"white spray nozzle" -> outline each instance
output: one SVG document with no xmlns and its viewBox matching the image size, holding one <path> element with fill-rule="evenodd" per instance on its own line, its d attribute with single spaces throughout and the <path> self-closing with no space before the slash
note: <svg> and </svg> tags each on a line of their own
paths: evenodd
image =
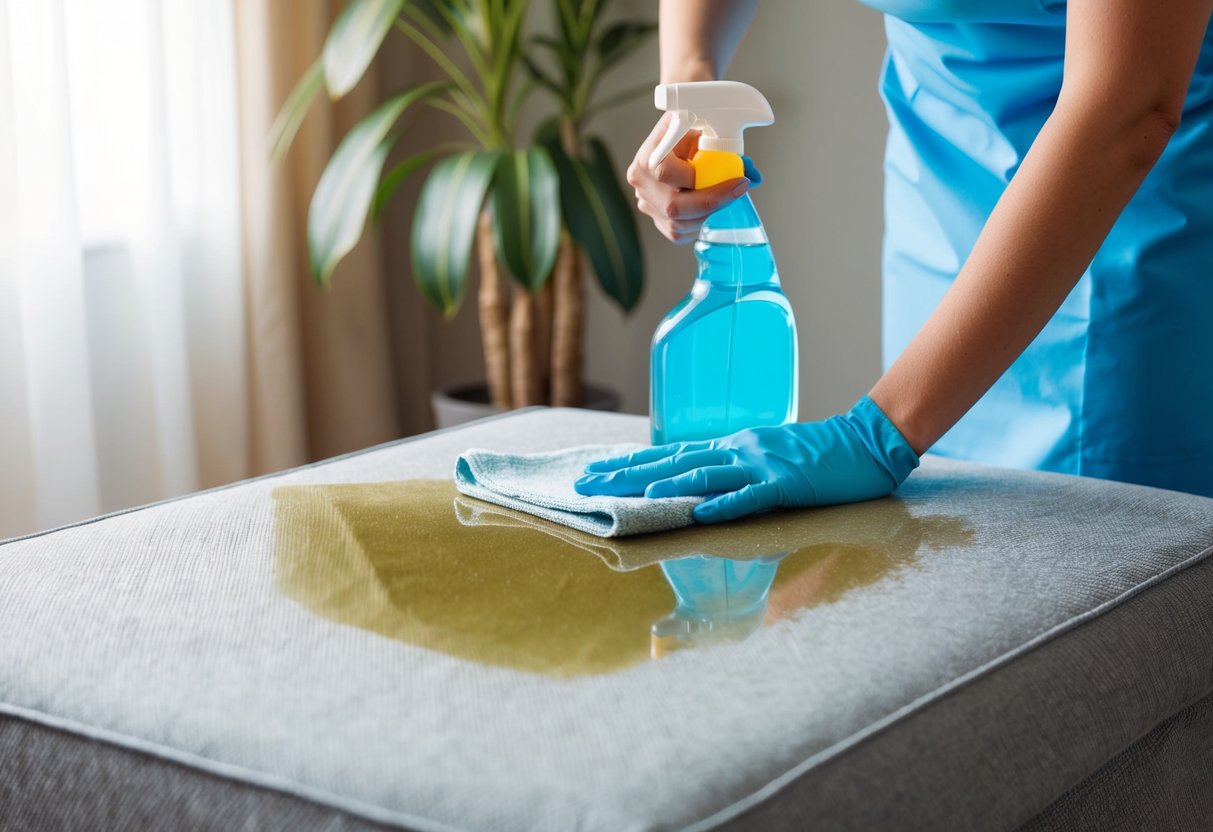
<svg viewBox="0 0 1213 832">
<path fill-rule="evenodd" d="M 669 129 L 649 158 L 650 168 L 655 168 L 691 129 L 700 129 L 699 149 L 744 153 L 743 132 L 746 127 L 772 125 L 774 118 L 770 105 L 762 94 L 752 86 L 734 81 L 709 81 L 657 85 L 654 98 L 656 108 L 673 113 Z"/>
</svg>

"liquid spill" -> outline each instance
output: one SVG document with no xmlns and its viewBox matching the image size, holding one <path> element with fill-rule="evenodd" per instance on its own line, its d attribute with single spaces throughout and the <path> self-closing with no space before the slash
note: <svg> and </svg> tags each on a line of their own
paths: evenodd
<svg viewBox="0 0 1213 832">
<path fill-rule="evenodd" d="M 960 520 L 937 515 L 915 516 L 897 499 L 762 516 L 731 524 L 622 539 L 599 539 L 532 516 L 457 495 L 451 481 L 418 480 L 382 483 L 291 486 L 275 489 L 275 570 L 280 591 L 310 611 L 329 620 L 467 660 L 562 677 L 611 672 L 677 650 L 745 638 L 761 627 L 882 581 L 899 570 L 912 567 L 921 550 L 966 546 L 974 532 Z"/>
</svg>

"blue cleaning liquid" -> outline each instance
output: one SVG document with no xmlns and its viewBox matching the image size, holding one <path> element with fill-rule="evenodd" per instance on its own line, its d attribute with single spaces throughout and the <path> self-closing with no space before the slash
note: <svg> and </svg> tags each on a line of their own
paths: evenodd
<svg viewBox="0 0 1213 832">
<path fill-rule="evenodd" d="M 690 292 L 665 316 L 655 333 L 651 353 L 651 429 L 653 444 L 715 438 L 746 428 L 795 422 L 798 411 L 798 362 L 796 332 L 791 306 L 783 292 L 765 231 L 748 193 L 709 217 L 694 248 L 699 272 Z"/>
</svg>

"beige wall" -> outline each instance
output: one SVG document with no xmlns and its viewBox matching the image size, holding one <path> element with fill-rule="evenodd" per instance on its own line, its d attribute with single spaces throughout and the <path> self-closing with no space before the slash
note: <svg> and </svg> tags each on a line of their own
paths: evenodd
<svg viewBox="0 0 1213 832">
<path fill-rule="evenodd" d="M 801 361 L 801 419 L 821 418 L 846 407 L 869 388 L 879 374 L 879 251 L 882 223 L 880 192 L 885 118 L 876 88 L 884 41 L 880 16 L 854 2 L 809 0 L 766 0 L 728 75 L 756 86 L 768 96 L 777 117 L 775 126 L 750 130 L 746 147 L 768 179 L 754 197 L 768 230 L 783 282 L 797 316 Z M 588 291 L 587 378 L 621 390 L 626 411 L 647 413 L 648 340 L 661 317 L 689 288 L 694 275 L 693 251 L 668 244 L 643 217 L 642 236 L 646 250 L 647 284 L 640 305 L 625 318 L 593 283 Z M 402 277 L 393 302 L 402 318 L 397 346 L 406 375 L 403 391 L 482 375 L 475 330 L 475 298 L 448 324 L 423 306 L 408 278 L 407 226 L 412 200 L 406 192 L 387 214 L 383 239 L 388 266 Z M 623 168 L 658 116 L 647 97 L 605 115 L 589 128 L 604 137 Z M 608 80 L 613 89 L 657 79 L 657 52 L 655 42 Z M 385 66 L 385 79 L 416 77 L 418 58 L 398 55 Z M 615 13 L 653 17 L 656 4 L 648 0 L 619 0 Z M 411 425 L 425 418 L 425 404 L 406 392 L 405 417 Z M 439 127 L 437 121 L 419 131 L 429 139 Z"/>
</svg>

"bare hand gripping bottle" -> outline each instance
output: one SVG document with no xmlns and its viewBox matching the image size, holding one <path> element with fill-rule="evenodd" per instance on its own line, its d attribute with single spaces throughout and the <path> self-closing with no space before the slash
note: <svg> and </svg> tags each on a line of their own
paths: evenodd
<svg viewBox="0 0 1213 832">
<path fill-rule="evenodd" d="M 785 424 L 796 420 L 798 411 L 798 359 L 795 326 L 791 307 L 782 289 L 767 236 L 748 193 L 708 217 L 694 246 L 699 269 L 690 293 L 671 309 L 655 331 L 651 352 L 651 427 L 653 444 L 716 438 L 744 428 Z M 656 167 L 691 128 L 702 131 L 694 158 L 696 190 L 743 176 L 743 132 L 746 127 L 773 124 L 773 114 L 765 96 L 749 85 L 727 80 L 659 85 L 655 91 L 656 107 L 674 113 L 669 130 L 650 158 L 650 167 Z"/>
</svg>

